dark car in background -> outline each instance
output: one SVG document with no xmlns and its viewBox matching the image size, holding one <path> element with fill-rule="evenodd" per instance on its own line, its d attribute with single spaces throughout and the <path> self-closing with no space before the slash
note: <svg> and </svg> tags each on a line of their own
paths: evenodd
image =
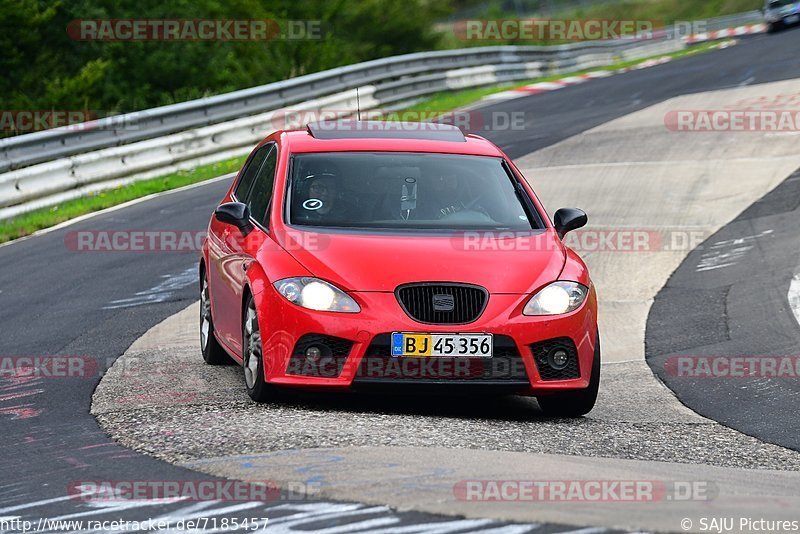
<svg viewBox="0 0 800 534">
<path fill-rule="evenodd" d="M 800 0 L 767 0 L 764 9 L 764 14 L 766 22 L 768 26 L 768 31 L 771 33 L 789 26 L 800 24 Z"/>
</svg>

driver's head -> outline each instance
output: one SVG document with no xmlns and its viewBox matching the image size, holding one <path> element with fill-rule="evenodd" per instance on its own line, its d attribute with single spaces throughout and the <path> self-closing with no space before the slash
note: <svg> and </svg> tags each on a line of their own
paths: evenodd
<svg viewBox="0 0 800 534">
<path fill-rule="evenodd" d="M 459 181 L 454 172 L 446 169 L 436 171 L 433 181 L 434 188 L 438 191 L 445 191 L 449 192 L 458 190 L 459 186 Z"/>
<path fill-rule="evenodd" d="M 309 163 L 304 173 L 306 179 L 329 178 L 337 178 L 339 175 L 338 167 L 330 161 L 320 160 L 316 161 Z"/>
<path fill-rule="evenodd" d="M 318 161 L 309 165 L 305 173 L 305 178 L 308 184 L 308 194 L 309 198 L 315 198 L 327 202 L 331 202 L 336 198 L 339 175 L 338 168 L 329 162 L 323 161 Z"/>
<path fill-rule="evenodd" d="M 332 202 L 337 197 L 337 182 L 336 178 L 329 176 L 315 176 L 310 178 L 309 183 L 309 198 L 313 198 L 318 199 L 326 203 Z"/>
</svg>

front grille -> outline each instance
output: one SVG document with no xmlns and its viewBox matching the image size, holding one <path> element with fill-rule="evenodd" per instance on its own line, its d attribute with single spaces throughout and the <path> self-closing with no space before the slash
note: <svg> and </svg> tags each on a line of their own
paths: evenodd
<svg viewBox="0 0 800 534">
<path fill-rule="evenodd" d="M 489 359 L 479 358 L 471 358 L 391 357 L 391 334 L 387 333 L 375 337 L 360 362 L 355 381 L 363 383 L 372 382 L 457 383 L 493 383 L 523 386 L 529 385 L 528 376 L 518 350 L 512 338 L 500 335 L 493 335 L 493 357 Z"/>
<path fill-rule="evenodd" d="M 567 380 L 580 378 L 580 374 L 577 351 L 574 342 L 569 338 L 558 338 L 532 344 L 531 348 L 540 377 L 544 381 Z M 554 369 L 548 362 L 548 353 L 558 349 L 562 349 L 566 351 L 568 355 L 568 361 L 566 365 L 563 369 Z"/>
<path fill-rule="evenodd" d="M 319 334 L 307 334 L 298 339 L 286 370 L 286 374 L 332 378 L 339 377 L 353 344 L 351 341 L 341 338 Z M 305 354 L 307 349 L 313 346 L 320 348 L 321 355 L 319 359 L 315 361 L 309 360 Z"/>
<path fill-rule="evenodd" d="M 478 319 L 484 310 L 488 301 L 488 293 L 483 287 L 463 284 L 429 283 L 411 284 L 398 287 L 396 291 L 396 298 L 406 314 L 417 322 L 429 324 L 465 324 L 473 322 Z"/>
</svg>

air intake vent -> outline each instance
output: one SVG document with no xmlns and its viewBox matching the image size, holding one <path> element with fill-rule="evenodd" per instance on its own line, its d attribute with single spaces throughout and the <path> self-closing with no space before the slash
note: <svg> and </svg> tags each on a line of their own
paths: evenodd
<svg viewBox="0 0 800 534">
<path fill-rule="evenodd" d="M 395 293 L 399 303 L 408 316 L 420 323 L 435 324 L 466 324 L 476 321 L 485 309 L 488 301 L 488 293 L 483 287 L 463 284 L 429 283 L 407 284 L 397 288 Z"/>
<path fill-rule="evenodd" d="M 531 347 L 539 374 L 543 381 L 565 380 L 576 379 L 580 378 L 580 374 L 577 349 L 571 338 L 558 338 L 532 344 Z M 558 364 L 555 364 L 553 356 L 560 351 L 565 359 Z"/>
</svg>

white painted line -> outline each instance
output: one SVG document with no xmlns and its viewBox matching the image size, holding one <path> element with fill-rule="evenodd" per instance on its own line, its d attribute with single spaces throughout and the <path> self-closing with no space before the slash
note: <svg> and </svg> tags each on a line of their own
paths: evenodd
<svg viewBox="0 0 800 534">
<path fill-rule="evenodd" d="M 74 498 L 72 495 L 65 496 L 49 499 L 40 500 L 27 503 L 15 506 L 8 507 L 0 509 L 0 514 L 4 513 L 13 512 L 20 510 L 42 506 L 70 500 Z"/>
<path fill-rule="evenodd" d="M 126 208 L 133 205 L 151 200 L 158 197 L 180 192 L 212 184 L 224 180 L 233 178 L 238 172 L 238 171 L 225 175 L 161 192 L 152 194 L 101 210 L 89 213 L 64 222 L 57 225 L 40 230 L 30 235 L 26 236 L 4 243 L 0 244 L 0 248 L 13 245 L 20 242 L 60 229 L 97 216 Z"/>
<path fill-rule="evenodd" d="M 515 89 L 518 91 L 549 90 L 553 90 L 562 89 L 565 85 L 555 82 L 541 82 Z"/>
<path fill-rule="evenodd" d="M 198 271 L 198 267 L 196 263 L 193 266 L 180 273 L 173 275 L 162 275 L 163 281 L 149 289 L 138 292 L 132 297 L 114 300 L 102 309 L 116 309 L 132 307 L 148 304 L 164 302 L 172 298 L 175 292 L 183 288 L 197 283 Z"/>
<path fill-rule="evenodd" d="M 529 524 L 527 525 L 508 525 L 500 527 L 480 530 L 481 534 L 524 534 L 541 527 L 537 524 Z"/>
<path fill-rule="evenodd" d="M 523 97 L 528 95 L 521 92 L 515 91 L 503 91 L 505 92 L 496 93 L 488 95 L 483 97 L 482 101 L 491 101 L 506 100 Z M 468 107 L 463 109 L 469 109 Z"/>
<path fill-rule="evenodd" d="M 396 517 L 379 517 L 377 518 L 369 519 L 326 528 L 318 528 L 313 530 L 319 534 L 344 534 L 348 532 L 361 531 L 375 532 L 378 527 L 386 527 L 391 525 L 395 525 L 400 522 L 400 518 Z"/>
<path fill-rule="evenodd" d="M 571 85 L 574 84 L 578 84 L 586 82 L 587 80 L 586 78 L 579 76 L 572 76 L 561 79 L 560 82 Z"/>
<path fill-rule="evenodd" d="M 605 70 L 602 70 L 598 71 L 594 71 L 590 72 L 585 75 L 586 76 L 590 78 L 603 78 L 611 76 L 613 76 L 614 73 L 610 71 Z"/>
<path fill-rule="evenodd" d="M 791 280 L 788 296 L 789 303 L 793 313 L 799 325 L 800 323 L 800 273 L 797 273 Z"/>
</svg>

